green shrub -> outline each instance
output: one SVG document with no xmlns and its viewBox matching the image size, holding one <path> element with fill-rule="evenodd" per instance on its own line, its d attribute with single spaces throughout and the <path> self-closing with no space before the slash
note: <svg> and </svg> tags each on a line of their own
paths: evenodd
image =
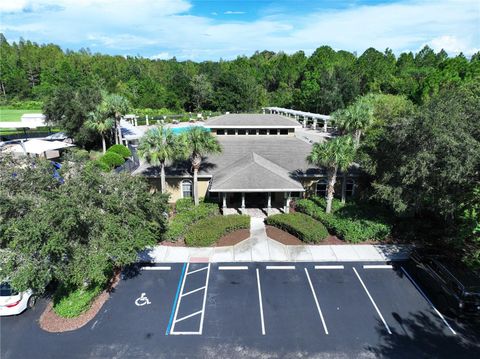
<svg viewBox="0 0 480 359">
<path fill-rule="evenodd" d="M 115 153 L 119 155 L 125 159 L 131 157 L 131 152 L 129 148 L 123 145 L 119 144 L 115 144 L 108 149 L 107 152 L 111 152 Z"/>
<path fill-rule="evenodd" d="M 183 238 L 186 232 L 191 225 L 205 218 L 211 217 L 219 214 L 218 204 L 212 203 L 202 203 L 197 206 L 183 212 L 177 213 L 170 222 L 168 226 L 168 229 L 165 234 L 164 238 L 171 241 L 177 240 Z"/>
<path fill-rule="evenodd" d="M 320 222 L 303 213 L 292 213 L 288 214 L 277 214 L 266 218 L 265 222 L 268 224 L 283 230 L 295 236 L 304 242 L 311 243 L 317 243 L 323 240 L 328 236 L 328 232 L 324 225 Z"/>
<path fill-rule="evenodd" d="M 115 167 L 121 166 L 125 161 L 122 156 L 118 155 L 117 153 L 111 152 L 107 152 L 98 160 L 104 163 L 111 169 Z"/>
<path fill-rule="evenodd" d="M 181 213 L 194 208 L 194 203 L 193 198 L 187 197 L 189 198 L 182 198 L 177 200 L 175 204 L 175 209 L 177 213 Z"/>
<path fill-rule="evenodd" d="M 327 214 L 320 202 L 313 200 L 303 199 L 296 202 L 296 210 L 309 215 L 323 223 L 329 231 L 346 241 L 353 243 L 357 243 L 368 240 L 382 240 L 389 236 L 391 232 L 391 227 L 381 210 L 375 211 L 372 207 L 358 205 L 354 203 L 349 203 L 339 206 L 337 202 L 334 213 Z"/>
<path fill-rule="evenodd" d="M 109 172 L 111 169 L 107 164 L 99 160 L 92 160 L 94 161 L 89 161 L 86 163 L 86 167 L 93 171 L 97 171 L 98 170 L 104 172 Z"/>
<path fill-rule="evenodd" d="M 92 302 L 101 292 L 103 288 L 100 286 L 95 286 L 88 288 L 68 289 L 61 287 L 55 294 L 53 300 L 54 303 L 53 308 L 54 312 L 61 317 L 70 318 L 76 317 L 89 309 Z"/>
<path fill-rule="evenodd" d="M 225 216 L 221 215 L 206 218 L 197 222 L 189 228 L 185 235 L 185 242 L 187 246 L 204 247 L 209 246 L 213 244 L 226 234 L 241 229 L 246 229 L 250 227 L 250 217 L 245 215 L 229 215 Z"/>
</svg>

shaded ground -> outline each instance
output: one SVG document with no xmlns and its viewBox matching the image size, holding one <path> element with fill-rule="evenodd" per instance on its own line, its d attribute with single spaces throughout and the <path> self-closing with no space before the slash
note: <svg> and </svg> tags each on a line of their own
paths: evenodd
<svg viewBox="0 0 480 359">
<path fill-rule="evenodd" d="M 244 270 L 224 270 L 225 266 L 237 266 L 238 263 L 209 264 L 203 263 L 190 264 L 185 276 L 185 264 L 169 264 L 169 270 L 141 270 L 130 276 L 124 276 L 115 291 L 94 319 L 87 325 L 73 332 L 53 334 L 41 330 L 36 322 L 46 303 L 41 300 L 37 307 L 19 316 L 0 318 L 0 355 L 2 359 L 24 358 L 230 358 L 476 358 L 480 352 L 478 340 L 480 329 L 475 325 L 468 326 L 449 320 L 456 334 L 452 333 L 414 286 L 396 265 L 393 269 L 365 269 L 362 263 L 329 263 L 343 268 L 324 270 L 314 268 L 317 263 L 289 263 L 291 268 L 284 270 L 273 270 L 267 266 L 282 266 L 286 263 L 254 263 L 244 263 Z M 177 331 L 203 330 L 197 335 L 173 335 L 169 324 L 176 309 Z M 151 303 L 136 307 L 135 301 L 144 292 Z M 367 288 L 386 324 L 382 321 L 363 286 Z M 196 290 L 206 285 L 206 295 Z M 181 299 L 177 294 L 181 283 Z M 264 331 L 262 335 L 262 316 L 263 312 Z M 261 308 L 258 288 L 261 288 Z M 326 324 L 323 325 L 318 307 Z M 391 329 L 391 334 L 387 332 L 385 324 Z M 318 300 L 317 306 L 312 292 Z"/>
<path fill-rule="evenodd" d="M 117 273 L 110 283 L 107 289 L 94 299 L 90 308 L 79 316 L 74 318 L 66 318 L 58 316 L 53 309 L 53 303 L 51 300 L 48 304 L 40 317 L 39 322 L 40 327 L 46 331 L 55 333 L 75 330 L 81 328 L 94 318 L 108 299 L 109 299 L 110 295 L 115 289 L 120 280 L 120 273 Z"/>
</svg>

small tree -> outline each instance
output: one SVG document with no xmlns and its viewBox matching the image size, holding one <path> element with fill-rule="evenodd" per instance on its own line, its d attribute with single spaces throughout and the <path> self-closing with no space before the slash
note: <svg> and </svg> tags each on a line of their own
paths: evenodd
<svg viewBox="0 0 480 359">
<path fill-rule="evenodd" d="M 103 153 L 106 154 L 106 140 L 105 135 L 111 130 L 114 125 L 114 119 L 105 117 L 105 115 L 98 111 L 89 113 L 87 121 L 85 122 L 85 126 L 90 129 L 100 134 L 102 139 L 102 143 Z"/>
<path fill-rule="evenodd" d="M 161 126 L 150 129 L 141 139 L 137 150 L 140 157 L 147 161 L 150 164 L 160 166 L 161 170 L 161 189 L 162 193 L 165 193 L 166 185 L 165 165 L 166 161 L 173 160 L 179 157 L 185 157 L 186 153 L 186 147 L 181 145 L 181 140 L 184 139 L 180 136 L 176 136 L 170 129 L 168 129 Z"/>
<path fill-rule="evenodd" d="M 103 99 L 99 109 L 101 113 L 108 117 L 114 118 L 115 122 L 115 143 L 118 144 L 121 142 L 121 137 L 119 133 L 120 120 L 122 116 L 126 114 L 130 109 L 130 104 L 128 100 L 124 97 L 120 95 L 116 94 L 103 94 Z"/>
<path fill-rule="evenodd" d="M 354 103 L 345 109 L 339 110 L 333 113 L 333 119 L 336 125 L 345 133 L 350 133 L 354 136 L 355 142 L 355 147 L 358 148 L 360 143 L 360 139 L 363 131 L 364 131 L 371 126 L 374 120 L 374 109 L 368 97 L 364 97 L 359 99 Z"/>
<path fill-rule="evenodd" d="M 310 154 L 307 158 L 309 163 L 319 167 L 325 167 L 327 171 L 327 179 L 328 183 L 327 188 L 327 201 L 326 212 L 330 214 L 334 193 L 334 188 L 338 170 L 346 171 L 353 161 L 355 153 L 355 148 L 351 136 L 341 136 L 329 141 L 321 143 L 315 143 Z"/>
<path fill-rule="evenodd" d="M 199 205 L 198 184 L 198 171 L 201 165 L 203 156 L 210 154 L 220 153 L 222 150 L 218 140 L 207 130 L 202 127 L 194 126 L 182 134 L 185 145 L 188 151 L 193 170 L 194 194 L 194 199 L 195 205 Z"/>
</svg>

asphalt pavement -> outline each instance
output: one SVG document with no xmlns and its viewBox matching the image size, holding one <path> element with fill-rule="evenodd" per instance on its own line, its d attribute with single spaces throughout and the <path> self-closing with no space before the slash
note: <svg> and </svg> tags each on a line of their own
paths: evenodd
<svg viewBox="0 0 480 359">
<path fill-rule="evenodd" d="M 122 280 L 97 316 L 84 327 L 72 332 L 56 334 L 44 332 L 38 327 L 37 320 L 45 306 L 45 301 L 40 301 L 35 308 L 19 316 L 0 318 L 1 359 L 26 358 L 258 358 L 433 358 L 474 358 L 480 356 L 480 330 L 477 326 L 464 324 L 439 313 L 417 285 L 402 262 L 388 263 L 357 262 L 313 263 L 251 263 L 184 263 L 164 264 L 151 268 L 134 268 L 124 272 Z"/>
</svg>

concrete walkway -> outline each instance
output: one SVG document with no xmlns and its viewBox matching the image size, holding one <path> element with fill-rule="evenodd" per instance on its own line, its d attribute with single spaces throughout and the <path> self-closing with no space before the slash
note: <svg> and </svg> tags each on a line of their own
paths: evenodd
<svg viewBox="0 0 480 359">
<path fill-rule="evenodd" d="M 390 261 L 408 259 L 411 247 L 403 245 L 369 245 L 365 244 L 353 245 L 284 245 L 267 237 L 263 218 L 251 217 L 251 237 L 233 246 L 200 248 L 188 247 L 177 247 L 158 245 L 139 254 L 140 261 L 159 263 L 181 263 L 198 260 L 207 260 L 211 262 L 297 262 L 301 261 L 332 262 L 365 261 Z"/>
</svg>

